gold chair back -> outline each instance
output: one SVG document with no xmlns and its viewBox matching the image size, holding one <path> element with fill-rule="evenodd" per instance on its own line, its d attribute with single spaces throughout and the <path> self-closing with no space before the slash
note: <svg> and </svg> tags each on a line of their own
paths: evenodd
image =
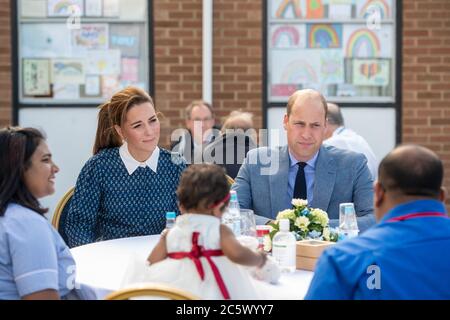
<svg viewBox="0 0 450 320">
<path fill-rule="evenodd" d="M 234 184 L 235 180 L 228 175 L 226 175 L 227 180 L 229 185 L 230 185 L 230 187 Z"/>
<path fill-rule="evenodd" d="M 59 202 L 58 203 L 56 208 L 51 222 L 55 229 L 59 230 L 60 224 L 61 215 L 65 208 L 67 204 L 71 199 L 74 193 L 74 187 L 71 187 L 63 196 Z"/>
<path fill-rule="evenodd" d="M 172 300 L 199 300 L 200 298 L 188 292 L 181 289 L 170 286 L 165 284 L 153 283 L 149 283 L 140 285 L 115 291 L 107 296 L 106 295 L 105 300 L 127 300 L 131 298 L 144 297 L 155 297 L 166 298 Z"/>
</svg>

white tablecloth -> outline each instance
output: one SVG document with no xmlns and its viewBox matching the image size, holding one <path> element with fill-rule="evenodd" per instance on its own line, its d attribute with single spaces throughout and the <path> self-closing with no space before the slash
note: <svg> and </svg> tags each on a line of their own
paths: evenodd
<svg viewBox="0 0 450 320">
<path fill-rule="evenodd" d="M 102 299 L 110 292 L 120 289 L 123 278 L 131 260 L 136 257 L 144 259 L 147 257 L 159 239 L 159 235 L 128 238 L 99 242 L 78 247 L 71 249 L 72 254 L 76 262 L 77 270 L 77 282 L 81 287 L 82 294 L 83 298 L 98 299 Z M 273 294 L 269 299 L 303 299 L 307 291 L 308 287 L 313 275 L 313 272 L 298 270 L 293 273 L 283 273 L 278 284 L 274 285 L 266 284 L 270 288 L 269 292 Z"/>
</svg>

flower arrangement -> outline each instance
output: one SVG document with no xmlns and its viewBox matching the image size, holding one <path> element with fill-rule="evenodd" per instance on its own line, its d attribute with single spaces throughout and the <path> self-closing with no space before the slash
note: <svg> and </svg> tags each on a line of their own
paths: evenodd
<svg viewBox="0 0 450 320">
<path fill-rule="evenodd" d="M 270 224 L 272 230 L 270 233 L 270 238 L 265 240 L 265 247 L 269 248 L 269 240 L 272 240 L 274 235 L 279 231 L 279 223 L 280 219 L 288 219 L 290 222 L 290 231 L 293 232 L 296 237 L 297 241 L 302 240 L 311 239 L 337 242 L 338 238 L 338 234 L 337 230 L 330 228 L 328 214 L 321 209 L 309 207 L 307 200 L 299 199 L 293 199 L 292 202 L 293 208 L 284 210 L 278 213 L 275 221 Z"/>
</svg>

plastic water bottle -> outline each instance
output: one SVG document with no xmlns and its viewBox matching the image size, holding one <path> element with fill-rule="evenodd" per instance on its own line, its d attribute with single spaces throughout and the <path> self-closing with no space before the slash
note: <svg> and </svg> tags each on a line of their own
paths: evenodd
<svg viewBox="0 0 450 320">
<path fill-rule="evenodd" d="M 352 238 L 358 236 L 359 230 L 357 223 L 356 215 L 353 203 L 346 203 L 340 205 L 340 211 L 344 214 L 341 217 L 341 222 L 339 226 L 339 240 L 343 240 L 348 238 Z"/>
<path fill-rule="evenodd" d="M 294 272 L 296 269 L 296 238 L 290 231 L 289 219 L 281 219 L 279 223 L 280 225 L 280 231 L 276 233 L 272 241 L 272 256 L 277 262 L 282 272 Z"/>
<path fill-rule="evenodd" d="M 167 212 L 166 215 L 166 229 L 170 229 L 171 228 L 175 225 L 176 213 L 174 212 Z"/>
<path fill-rule="evenodd" d="M 236 191 L 232 190 L 234 191 L 230 191 L 230 201 L 227 209 L 223 215 L 222 218 L 223 223 L 229 227 L 233 232 L 236 237 L 240 236 L 241 234 L 241 224 L 240 209 L 237 197 Z"/>
</svg>

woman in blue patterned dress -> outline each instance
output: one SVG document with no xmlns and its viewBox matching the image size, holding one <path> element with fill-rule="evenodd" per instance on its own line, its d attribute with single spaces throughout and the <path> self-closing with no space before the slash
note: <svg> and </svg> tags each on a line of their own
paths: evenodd
<svg viewBox="0 0 450 320">
<path fill-rule="evenodd" d="M 69 246 L 72 247 L 103 240 L 160 233 L 165 228 L 165 212 L 170 211 L 178 211 L 176 192 L 180 176 L 185 167 L 184 158 L 158 147 L 160 132 L 160 125 L 153 101 L 147 93 L 138 88 L 129 87 L 113 95 L 112 99 L 100 107 L 97 133 L 93 152 L 94 156 L 89 159 L 82 169 L 77 181 L 73 198 L 67 215 L 65 229 Z"/>
</svg>

